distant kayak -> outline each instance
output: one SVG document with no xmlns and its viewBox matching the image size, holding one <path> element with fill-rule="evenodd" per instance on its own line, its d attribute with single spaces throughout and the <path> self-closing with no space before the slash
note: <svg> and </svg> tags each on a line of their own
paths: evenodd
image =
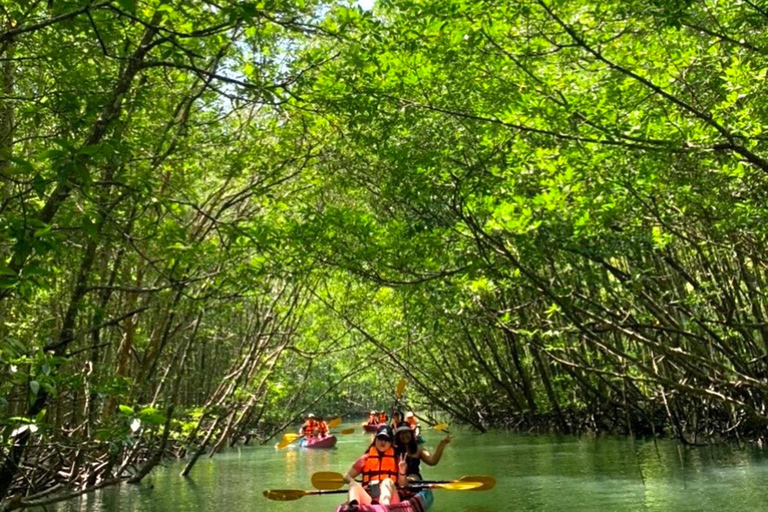
<svg viewBox="0 0 768 512">
<path fill-rule="evenodd" d="M 354 509 L 347 504 L 343 504 L 336 508 L 336 512 L 350 512 L 354 511 L 359 512 L 424 512 L 429 509 L 433 502 L 433 495 L 431 489 L 424 489 L 409 499 L 401 502 L 395 505 L 357 505 Z"/>
<path fill-rule="evenodd" d="M 379 424 L 369 424 L 363 423 L 362 426 L 363 426 L 363 430 L 367 433 L 376 433 L 379 427 Z"/>
<path fill-rule="evenodd" d="M 337 440 L 336 435 L 330 435 L 325 437 L 319 438 L 305 438 L 301 441 L 300 446 L 307 448 L 332 448 L 336 446 Z"/>
</svg>

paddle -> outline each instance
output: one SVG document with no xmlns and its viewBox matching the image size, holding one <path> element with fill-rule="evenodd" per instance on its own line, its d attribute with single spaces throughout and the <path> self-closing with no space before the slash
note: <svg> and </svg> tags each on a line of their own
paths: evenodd
<svg viewBox="0 0 768 512">
<path fill-rule="evenodd" d="M 276 444 L 276 449 L 281 450 L 285 448 L 297 440 L 304 437 L 300 435 L 294 434 L 286 434 L 282 440 Z"/>
<path fill-rule="evenodd" d="M 299 499 L 305 496 L 313 495 L 334 494 L 343 494 L 348 491 L 343 489 L 330 491 L 322 490 L 311 490 L 285 489 L 283 490 L 267 490 L 263 491 L 263 495 L 268 499 L 278 501 L 291 501 Z"/>
<path fill-rule="evenodd" d="M 395 392 L 396 398 L 396 404 L 398 403 L 406 387 L 406 382 L 405 378 L 401 377 L 397 384 Z M 440 423 L 431 427 L 432 428 L 438 431 L 442 431 L 448 428 L 448 425 L 445 423 Z"/>
<path fill-rule="evenodd" d="M 470 482 L 474 483 L 476 482 L 481 484 L 480 486 L 468 490 L 481 491 L 490 490 L 494 488 L 496 483 L 494 476 L 482 475 L 462 476 L 457 482 Z M 457 481 L 422 481 L 416 483 L 433 484 L 451 483 Z"/>
<path fill-rule="evenodd" d="M 419 481 L 411 483 L 409 487 L 417 488 L 432 485 L 438 485 L 445 489 L 452 490 L 487 490 L 492 489 L 495 485 L 495 480 L 492 476 L 478 475 L 464 476 L 457 480 L 433 481 Z M 317 472 L 312 475 L 311 481 L 314 488 L 325 490 L 340 489 L 345 483 L 344 479 L 342 474 L 334 472 Z"/>
<path fill-rule="evenodd" d="M 343 489 L 333 490 L 313 490 L 286 489 L 282 490 L 267 490 L 263 491 L 263 495 L 268 499 L 278 501 L 293 501 L 309 495 L 338 494 L 346 493 L 347 491 Z M 447 483 L 432 483 L 421 485 L 411 485 L 406 488 L 408 489 L 418 490 L 427 488 L 434 489 L 456 490 L 457 491 L 479 489 L 483 484 L 480 482 L 451 482 Z"/>
<path fill-rule="evenodd" d="M 403 393 L 406 387 L 406 380 L 402 377 L 401 377 L 397 384 L 395 392 L 396 399 L 399 400 Z"/>
</svg>

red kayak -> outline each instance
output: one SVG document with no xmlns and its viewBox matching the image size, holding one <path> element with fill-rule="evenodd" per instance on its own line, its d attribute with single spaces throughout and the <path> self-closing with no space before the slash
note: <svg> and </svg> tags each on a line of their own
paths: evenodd
<svg viewBox="0 0 768 512">
<path fill-rule="evenodd" d="M 337 438 L 333 435 L 329 435 L 324 437 L 318 438 L 315 437 L 311 438 L 304 438 L 300 443 L 302 447 L 307 448 L 334 448 L 337 442 Z"/>
<path fill-rule="evenodd" d="M 364 432 L 369 433 L 376 433 L 378 429 L 380 424 L 363 424 L 363 428 Z"/>
<path fill-rule="evenodd" d="M 433 497 L 431 489 L 424 489 L 409 499 L 401 502 L 395 505 L 357 505 L 356 508 L 351 508 L 348 504 L 344 504 L 337 507 L 336 512 L 349 512 L 353 511 L 360 512 L 424 512 L 429 509 L 433 502 Z"/>
</svg>

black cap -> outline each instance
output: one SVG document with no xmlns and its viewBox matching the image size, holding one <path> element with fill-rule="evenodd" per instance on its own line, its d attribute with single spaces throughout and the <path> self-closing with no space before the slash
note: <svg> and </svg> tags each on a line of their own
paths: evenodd
<svg viewBox="0 0 768 512">
<path fill-rule="evenodd" d="M 391 427 L 387 425 L 383 425 L 378 428 L 376 435 L 377 439 L 379 437 L 386 437 L 391 441 L 393 438 L 393 433 Z"/>
</svg>

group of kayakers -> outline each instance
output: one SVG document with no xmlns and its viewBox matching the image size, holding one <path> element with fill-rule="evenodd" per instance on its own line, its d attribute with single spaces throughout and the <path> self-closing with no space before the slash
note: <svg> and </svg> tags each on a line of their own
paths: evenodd
<svg viewBox="0 0 768 512">
<path fill-rule="evenodd" d="M 323 417 L 315 417 L 315 414 L 310 413 L 306 416 L 305 422 L 299 430 L 299 434 L 307 438 L 314 438 L 312 437 L 320 438 L 328 436 L 329 431 L 328 424 L 324 421 Z"/>
<path fill-rule="evenodd" d="M 417 439 L 420 435 L 420 428 L 413 412 L 409 410 L 404 417 L 402 411 L 397 410 L 393 412 L 393 417 L 390 426 L 395 432 L 403 425 L 408 426 L 412 430 L 413 434 Z"/>
<path fill-rule="evenodd" d="M 388 419 L 386 411 L 378 411 L 372 410 L 369 414 L 367 424 L 370 425 L 386 424 Z"/>
<path fill-rule="evenodd" d="M 411 496 L 407 488 L 410 482 L 422 480 L 421 469 L 421 462 L 433 467 L 441 460 L 445 447 L 451 440 L 450 436 L 443 437 L 433 454 L 422 447 L 417 441 L 420 437 L 419 426 L 413 411 L 408 411 L 404 416 L 401 410 L 394 410 L 391 423 L 387 424 L 387 415 L 385 411 L 370 411 L 368 425 L 377 428 L 374 438 L 362 456 L 358 458 L 344 476 L 344 480 L 349 483 L 348 500 L 349 510 L 354 510 L 357 505 L 379 504 L 384 505 L 395 505 Z M 309 413 L 298 433 L 308 439 L 328 437 L 328 425 L 323 418 Z M 355 481 L 358 476 L 362 478 L 361 482 Z"/>
<path fill-rule="evenodd" d="M 441 440 L 434 454 L 431 454 L 416 442 L 416 434 L 406 420 L 395 429 L 385 424 L 379 426 L 373 441 L 362 456 L 358 458 L 344 476 L 344 480 L 349 484 L 348 500 L 349 506 L 377 504 L 386 505 L 394 505 L 407 497 L 407 487 L 409 482 L 422 480 L 420 465 L 422 461 L 427 465 L 434 466 L 440 461 L 446 445 L 451 442 L 451 437 L 447 436 Z M 358 483 L 355 479 L 362 474 L 362 482 Z"/>
</svg>

